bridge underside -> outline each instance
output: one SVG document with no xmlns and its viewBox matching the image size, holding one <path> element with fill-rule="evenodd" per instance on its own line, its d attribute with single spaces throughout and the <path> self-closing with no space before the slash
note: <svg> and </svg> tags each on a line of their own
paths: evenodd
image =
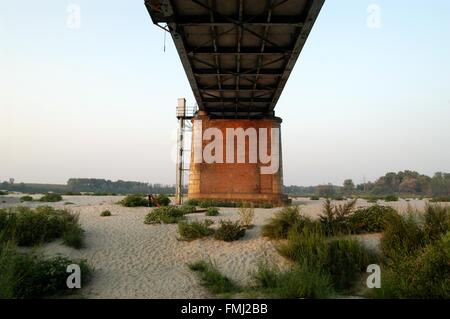
<svg viewBox="0 0 450 319">
<path fill-rule="evenodd" d="M 223 129 L 223 125 L 241 125 L 260 127 L 262 123 L 276 123 L 274 109 L 325 0 L 145 0 L 146 6 L 154 23 L 171 34 L 190 84 L 203 120 L 207 119 L 208 125 L 217 125 Z M 195 165 L 191 161 L 190 184 L 190 197 L 277 202 L 281 198 L 282 172 L 277 173 L 263 179 L 255 173 L 259 167 L 254 165 Z M 198 115 L 193 121 L 201 120 Z"/>
</svg>

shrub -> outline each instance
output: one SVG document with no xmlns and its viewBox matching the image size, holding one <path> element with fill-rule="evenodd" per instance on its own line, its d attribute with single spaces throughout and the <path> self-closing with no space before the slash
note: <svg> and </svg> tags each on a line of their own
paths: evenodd
<svg viewBox="0 0 450 319">
<path fill-rule="evenodd" d="M 206 200 L 203 200 L 198 203 L 200 207 L 204 208 L 215 207 L 236 207 L 241 203 L 238 203 L 230 201 L 225 201 L 210 199 Z"/>
<path fill-rule="evenodd" d="M 245 235 L 246 229 L 242 226 L 241 226 L 239 222 L 225 221 L 220 221 L 220 226 L 216 231 L 214 235 L 215 239 L 222 240 L 228 242 L 234 241 L 239 239 Z"/>
<path fill-rule="evenodd" d="M 396 214 L 396 211 L 392 207 L 375 205 L 369 207 L 361 208 L 357 209 L 354 213 L 349 216 L 349 221 L 352 234 L 353 233 L 361 234 L 362 233 L 370 233 L 379 232 L 383 231 L 386 223 L 386 217 L 391 214 Z"/>
<path fill-rule="evenodd" d="M 343 234 L 347 234 L 351 232 L 350 225 L 348 219 L 349 215 L 352 214 L 354 207 L 356 203 L 356 199 L 346 202 L 345 204 L 333 205 L 329 199 L 324 203 L 323 212 L 320 216 L 320 221 L 325 231 L 326 235 L 331 236 Z"/>
<path fill-rule="evenodd" d="M 376 289 L 375 293 L 382 298 L 433 298 L 450 299 L 450 233 L 447 233 L 445 236 L 422 249 L 415 255 L 406 257 L 399 259 L 394 263 L 389 264 L 384 270 L 381 279 L 381 289 Z"/>
<path fill-rule="evenodd" d="M 398 196 L 394 195 L 388 195 L 384 197 L 384 201 L 389 202 L 394 202 L 399 200 Z"/>
<path fill-rule="evenodd" d="M 299 231 L 302 226 L 313 222 L 309 218 L 305 217 L 300 214 L 300 208 L 297 206 L 293 207 L 287 207 L 283 208 L 280 212 L 276 213 L 274 217 L 271 218 L 269 222 L 262 227 L 262 236 L 271 238 L 272 239 L 285 239 L 288 237 L 288 233 L 291 228 L 295 226 Z"/>
<path fill-rule="evenodd" d="M 144 222 L 146 224 L 167 223 L 165 224 L 177 223 L 180 221 L 185 219 L 185 211 L 179 207 L 173 206 L 166 206 L 164 207 L 156 208 L 146 215 Z"/>
<path fill-rule="evenodd" d="M 407 215 L 403 216 L 397 213 L 395 214 L 391 214 L 387 217 L 385 225 L 385 230 L 380 244 L 382 253 L 387 257 L 391 259 L 396 259 L 396 258 L 414 254 L 416 250 L 422 247 L 426 244 L 426 238 L 425 233 L 418 223 L 419 216 L 409 211 Z"/>
<path fill-rule="evenodd" d="M 186 201 L 185 204 L 185 205 L 190 206 L 199 206 L 200 202 L 199 200 L 195 199 L 190 199 Z"/>
<path fill-rule="evenodd" d="M 60 194 L 52 193 L 46 193 L 48 194 L 44 194 L 39 200 L 39 201 L 44 202 L 57 202 L 62 201 L 63 198 L 62 197 Z"/>
<path fill-rule="evenodd" d="M 273 204 L 269 203 L 263 203 L 259 204 L 255 207 L 259 208 L 268 209 L 273 208 Z"/>
<path fill-rule="evenodd" d="M 365 249 L 357 240 L 351 239 L 336 239 L 338 240 L 333 240 L 328 243 L 328 248 L 327 261 L 324 268 L 330 273 L 334 288 L 340 291 L 350 289 L 354 284 L 359 275 L 366 270 L 368 265 L 376 261 L 376 257 Z"/>
<path fill-rule="evenodd" d="M 111 216 L 112 215 L 110 211 L 108 210 L 104 210 L 106 211 L 102 211 L 100 215 L 100 216 L 105 217 Z"/>
<path fill-rule="evenodd" d="M 28 195 L 24 196 L 23 195 L 20 199 L 20 201 L 24 202 L 28 202 L 33 201 L 33 197 L 32 197 Z"/>
<path fill-rule="evenodd" d="M 450 207 L 446 207 L 437 205 L 427 205 L 425 209 L 424 216 L 424 230 L 427 236 L 430 241 L 437 240 L 444 235 L 450 230 Z"/>
<path fill-rule="evenodd" d="M 254 213 L 254 209 L 251 204 L 244 204 L 243 206 L 238 209 L 238 213 L 240 220 L 241 225 L 246 228 L 249 228 L 253 226 L 252 221 L 253 223 Z"/>
<path fill-rule="evenodd" d="M 23 207 L 12 208 L 8 211 L 4 210 L 0 212 L 0 225 L 1 241 L 14 241 L 20 246 L 32 246 L 51 241 L 57 238 L 66 237 L 65 243 L 72 245 L 75 241 L 75 235 L 79 236 L 76 241 L 82 241 L 82 231 L 78 219 L 78 215 L 73 214 L 66 210 L 57 210 L 48 206 L 41 206 L 33 210 L 31 208 Z M 78 244 L 73 245 L 78 246 Z"/>
<path fill-rule="evenodd" d="M 78 223 L 72 223 L 67 225 L 65 230 L 63 233 L 63 243 L 68 246 L 78 249 L 82 248 L 84 246 L 84 242 L 83 237 L 84 231 Z"/>
<path fill-rule="evenodd" d="M 163 194 L 161 194 L 156 197 L 156 202 L 161 206 L 168 206 L 170 203 L 171 202 L 169 197 Z"/>
<path fill-rule="evenodd" d="M 20 253 L 13 247 L 9 245 L 3 245 L 0 249 L 0 298 L 41 298 L 70 293 L 74 291 L 73 289 L 68 289 L 66 282 L 68 275 L 66 271 L 68 265 L 75 264 L 79 265 L 81 270 L 81 278 L 83 286 L 90 280 L 92 271 L 85 260 L 73 260 L 66 258 L 60 256 L 46 259 L 38 255 L 27 253 Z"/>
<path fill-rule="evenodd" d="M 277 247 L 278 252 L 283 256 L 293 261 L 299 266 L 309 269 L 317 269 L 323 274 L 329 275 L 330 281 L 336 290 L 343 290 L 351 288 L 362 271 L 364 271 L 369 264 L 376 260 L 376 256 L 365 249 L 358 241 L 351 239 L 327 239 L 324 232 L 318 224 L 306 226 L 300 233 L 293 227 L 289 233 L 288 242 L 281 244 Z"/>
<path fill-rule="evenodd" d="M 185 214 L 189 214 L 197 212 L 196 211 L 196 206 L 186 205 L 182 205 L 184 206 L 178 206 L 178 209 L 182 211 L 184 215 Z"/>
<path fill-rule="evenodd" d="M 321 199 L 320 198 L 319 196 L 311 196 L 310 199 L 311 200 L 317 201 Z"/>
<path fill-rule="evenodd" d="M 202 261 L 198 261 L 187 265 L 193 271 L 197 272 L 201 281 L 201 285 L 207 289 L 210 292 L 214 294 L 224 294 L 237 293 L 241 291 L 241 288 L 230 279 L 220 273 L 216 266 L 209 262 Z"/>
<path fill-rule="evenodd" d="M 149 202 L 148 199 L 141 195 L 128 195 L 120 201 L 119 204 L 126 207 L 147 207 L 149 206 Z"/>
<path fill-rule="evenodd" d="M 219 210 L 215 207 L 212 207 L 208 208 L 205 214 L 207 216 L 218 216 L 219 214 Z"/>
<path fill-rule="evenodd" d="M 326 298 L 332 296 L 334 293 L 330 276 L 320 268 L 314 268 L 307 265 L 295 266 L 291 269 L 283 272 L 281 272 L 275 267 L 271 268 L 264 265 L 260 265 L 257 271 L 253 276 L 257 283 L 257 289 L 268 295 L 286 299 L 311 298 Z"/>
<path fill-rule="evenodd" d="M 212 225 L 212 221 L 208 220 L 201 221 L 194 221 L 190 222 L 182 221 L 178 223 L 178 230 L 180 234 L 182 239 L 189 241 L 208 236 L 214 233 L 214 230 L 208 227 Z"/>
<path fill-rule="evenodd" d="M 328 250 L 327 249 L 327 242 L 323 230 L 317 224 L 306 226 L 300 233 L 293 227 L 289 232 L 288 237 L 288 241 L 277 246 L 276 248 L 281 255 L 299 264 L 316 267 L 320 267 L 326 263 Z"/>
<path fill-rule="evenodd" d="M 432 202 L 436 202 L 434 203 L 441 202 L 450 202 L 450 196 L 448 197 L 434 197 L 429 201 Z"/>
</svg>

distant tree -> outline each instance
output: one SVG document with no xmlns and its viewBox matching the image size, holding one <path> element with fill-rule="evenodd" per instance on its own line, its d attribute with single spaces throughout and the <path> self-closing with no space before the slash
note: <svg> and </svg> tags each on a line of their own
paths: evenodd
<svg viewBox="0 0 450 319">
<path fill-rule="evenodd" d="M 343 183 L 343 191 L 350 194 L 351 193 L 355 190 L 355 186 L 352 180 L 353 179 L 346 179 Z"/>
<path fill-rule="evenodd" d="M 15 181 L 15 179 L 14 178 L 10 178 L 9 181 L 10 184 L 13 185 Z"/>
<path fill-rule="evenodd" d="M 331 197 L 335 195 L 336 193 L 335 187 L 331 184 L 327 184 L 325 185 L 321 185 L 317 186 L 317 194 L 321 197 Z"/>
</svg>

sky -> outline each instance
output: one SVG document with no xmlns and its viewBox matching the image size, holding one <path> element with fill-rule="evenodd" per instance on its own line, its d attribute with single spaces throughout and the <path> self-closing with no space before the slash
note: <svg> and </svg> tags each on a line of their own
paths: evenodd
<svg viewBox="0 0 450 319">
<path fill-rule="evenodd" d="M 64 183 L 71 177 L 85 177 L 130 180 L 155 183 L 172 184 L 176 181 L 173 154 L 176 144 L 176 129 L 175 106 L 179 97 L 186 97 L 188 105 L 194 105 L 195 101 L 177 53 L 168 35 L 164 52 L 164 32 L 153 25 L 142 0 L 13 0 L 0 0 L 0 181 L 12 178 L 19 182 Z M 450 1 L 396 0 L 327 0 L 276 107 L 276 115 L 283 118 L 282 130 L 284 185 L 314 185 L 324 183 L 342 184 L 344 179 L 351 178 L 358 184 L 365 180 L 373 180 L 389 171 L 414 170 L 430 175 L 437 171 L 450 172 Z M 79 21 L 71 19 L 75 7 L 80 9 Z"/>
</svg>

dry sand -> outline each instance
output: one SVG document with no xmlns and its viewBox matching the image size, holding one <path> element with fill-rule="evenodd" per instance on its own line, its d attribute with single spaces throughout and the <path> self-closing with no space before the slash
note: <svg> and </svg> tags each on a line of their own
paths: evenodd
<svg viewBox="0 0 450 319">
<path fill-rule="evenodd" d="M 229 243 L 215 240 L 211 238 L 197 240 L 190 242 L 178 241 L 177 225 L 145 225 L 143 221 L 150 208 L 125 208 L 115 204 L 123 197 L 117 196 L 64 196 L 64 202 L 49 204 L 56 208 L 66 208 L 80 214 L 80 221 L 85 232 L 86 247 L 80 250 L 64 246 L 59 239 L 38 249 L 48 255 L 61 254 L 69 257 L 86 259 L 95 269 L 94 278 L 83 290 L 83 295 L 88 298 L 205 298 L 212 297 L 198 282 L 195 273 L 189 270 L 186 264 L 201 259 L 209 259 L 216 263 L 221 272 L 240 283 L 247 284 L 251 280 L 250 274 L 263 259 L 282 265 L 288 264 L 277 253 L 272 242 L 260 236 L 261 227 L 278 209 L 255 209 L 254 228 L 249 230 L 243 239 Z M 295 199 L 294 204 L 301 205 L 303 214 L 316 218 L 320 213 L 324 201 L 312 201 L 308 199 Z M 221 219 L 238 220 L 237 208 L 221 208 L 219 217 L 207 217 L 217 222 Z M 387 203 L 403 212 L 409 204 L 420 209 L 424 207 L 427 202 L 419 200 L 403 201 Z M 0 208 L 18 205 L 20 195 L 0 197 Z M 361 240 L 370 247 L 376 248 L 379 240 L 379 234 L 362 236 Z M 189 215 L 189 219 L 206 219 L 203 213 Z M 104 210 L 111 210 L 112 216 L 103 218 L 98 215 Z M 359 199 L 356 206 L 368 206 L 367 202 Z M 23 205 L 34 207 L 41 203 L 23 203 Z M 72 205 L 64 205 L 65 202 L 72 202 Z"/>
</svg>

